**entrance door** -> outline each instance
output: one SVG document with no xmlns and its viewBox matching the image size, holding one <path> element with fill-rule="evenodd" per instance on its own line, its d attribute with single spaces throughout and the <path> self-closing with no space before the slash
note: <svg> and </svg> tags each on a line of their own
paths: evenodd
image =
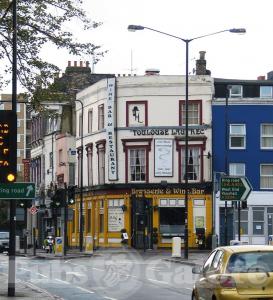
<svg viewBox="0 0 273 300">
<path fill-rule="evenodd" d="M 227 245 L 231 244 L 230 243 L 230 240 L 233 240 L 233 235 L 234 237 L 233 230 L 233 208 L 228 207 L 227 210 Z M 220 209 L 220 239 L 219 241 L 221 246 L 224 245 L 225 245 L 225 209 L 226 208 L 222 207 Z"/>
<path fill-rule="evenodd" d="M 151 200 L 146 198 L 137 198 L 133 197 L 132 200 L 132 246 L 137 249 L 152 249 L 152 209 Z"/>
</svg>

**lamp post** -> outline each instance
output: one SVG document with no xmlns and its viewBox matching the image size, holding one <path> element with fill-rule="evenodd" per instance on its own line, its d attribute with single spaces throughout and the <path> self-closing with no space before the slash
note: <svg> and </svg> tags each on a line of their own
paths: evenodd
<svg viewBox="0 0 273 300">
<path fill-rule="evenodd" d="M 77 99 L 74 100 L 78 102 L 79 102 L 81 106 L 81 128 L 80 132 L 81 138 L 81 160 L 80 167 L 81 165 L 80 180 L 80 231 L 79 242 L 80 252 L 84 251 L 83 250 L 83 120 L 84 110 L 83 103 L 81 100 Z"/>
<path fill-rule="evenodd" d="M 185 218 L 184 241 L 184 258 L 188 260 L 188 185 L 189 187 L 188 180 L 188 129 L 189 125 L 188 118 L 188 104 L 189 92 L 188 94 L 189 85 L 188 81 L 189 77 L 188 73 L 189 57 L 189 43 L 194 40 L 218 34 L 225 32 L 238 33 L 244 34 L 247 31 L 243 28 L 236 28 L 223 30 L 203 35 L 195 37 L 190 39 L 186 39 L 170 34 L 152 28 L 139 25 L 129 25 L 128 28 L 129 31 L 143 30 L 145 29 L 149 30 L 178 39 L 182 41 L 186 44 L 186 53 L 185 87 L 185 144 Z"/>
</svg>

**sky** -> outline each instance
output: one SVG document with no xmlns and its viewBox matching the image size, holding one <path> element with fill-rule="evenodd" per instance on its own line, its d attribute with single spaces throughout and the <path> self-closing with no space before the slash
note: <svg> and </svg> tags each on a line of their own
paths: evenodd
<svg viewBox="0 0 273 300">
<path fill-rule="evenodd" d="M 247 33 L 242 35 L 226 32 L 190 42 L 189 55 L 189 71 L 192 72 L 195 65 L 195 60 L 199 58 L 199 51 L 206 51 L 207 68 L 212 71 L 212 77 L 228 78 L 255 79 L 261 75 L 265 75 L 273 69 L 273 41 L 272 37 L 273 23 L 272 13 L 273 9 L 273 0 L 209 0 L 205 1 L 197 0 L 139 0 L 135 1 L 129 0 L 84 0 L 84 6 L 90 18 L 94 20 L 103 22 L 103 25 L 87 34 L 82 32 L 77 32 L 79 39 L 91 41 L 109 51 L 103 59 L 95 66 L 95 73 L 135 74 L 141 75 L 149 68 L 158 68 L 163 75 L 179 75 L 185 74 L 185 43 L 179 40 L 147 30 L 132 32 L 127 31 L 128 24 L 140 25 L 152 28 L 184 38 L 189 39 L 202 35 L 232 28 L 246 28 Z M 63 61 L 62 69 L 66 66 L 67 61 Z M 84 60 L 93 60 L 85 56 Z"/>
<path fill-rule="evenodd" d="M 153 68 L 159 69 L 162 75 L 185 75 L 185 42 L 148 30 L 129 32 L 127 28 L 129 24 L 133 24 L 145 26 L 187 39 L 223 30 L 244 27 L 248 33 L 242 35 L 226 32 L 192 41 L 189 48 L 189 72 L 192 73 L 195 66 L 195 60 L 199 58 L 199 51 L 206 51 L 207 69 L 211 70 L 212 77 L 235 79 L 256 79 L 261 75 L 265 75 L 273 69 L 273 41 L 272 37 L 273 25 L 273 0 L 209 0 L 205 1 L 197 0 L 139 0 L 135 1 L 129 0 L 83 0 L 83 6 L 91 20 L 103 22 L 103 25 L 90 31 L 83 31 L 76 21 L 66 25 L 66 29 L 73 31 L 79 41 L 88 41 L 101 46 L 103 50 L 109 50 L 103 59 L 96 64 L 93 71 L 97 73 L 132 74 L 143 75 L 146 69 Z M 80 60 L 92 62 L 92 57 L 74 57 L 63 51 L 57 52 L 46 47 L 41 54 L 48 60 L 56 64 L 64 71 L 68 61 Z"/>
</svg>

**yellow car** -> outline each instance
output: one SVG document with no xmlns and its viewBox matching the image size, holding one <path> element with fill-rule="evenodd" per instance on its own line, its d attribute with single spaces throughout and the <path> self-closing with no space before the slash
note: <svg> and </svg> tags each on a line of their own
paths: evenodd
<svg viewBox="0 0 273 300">
<path fill-rule="evenodd" d="M 233 300 L 237 299 L 244 300 L 273 300 L 273 246 L 253 245 L 242 245 L 240 246 L 227 246 L 216 248 L 210 255 L 202 267 L 194 267 L 191 271 L 195 274 L 200 274 L 198 279 L 195 283 L 192 294 L 192 300 L 196 299 L 201 300 Z"/>
</svg>

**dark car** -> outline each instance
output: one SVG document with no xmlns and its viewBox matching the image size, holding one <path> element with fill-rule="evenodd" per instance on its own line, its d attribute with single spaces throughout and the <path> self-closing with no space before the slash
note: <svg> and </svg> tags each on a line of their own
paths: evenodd
<svg viewBox="0 0 273 300">
<path fill-rule="evenodd" d="M 0 252 L 4 252 L 9 250 L 9 232 L 0 232 Z"/>
</svg>

